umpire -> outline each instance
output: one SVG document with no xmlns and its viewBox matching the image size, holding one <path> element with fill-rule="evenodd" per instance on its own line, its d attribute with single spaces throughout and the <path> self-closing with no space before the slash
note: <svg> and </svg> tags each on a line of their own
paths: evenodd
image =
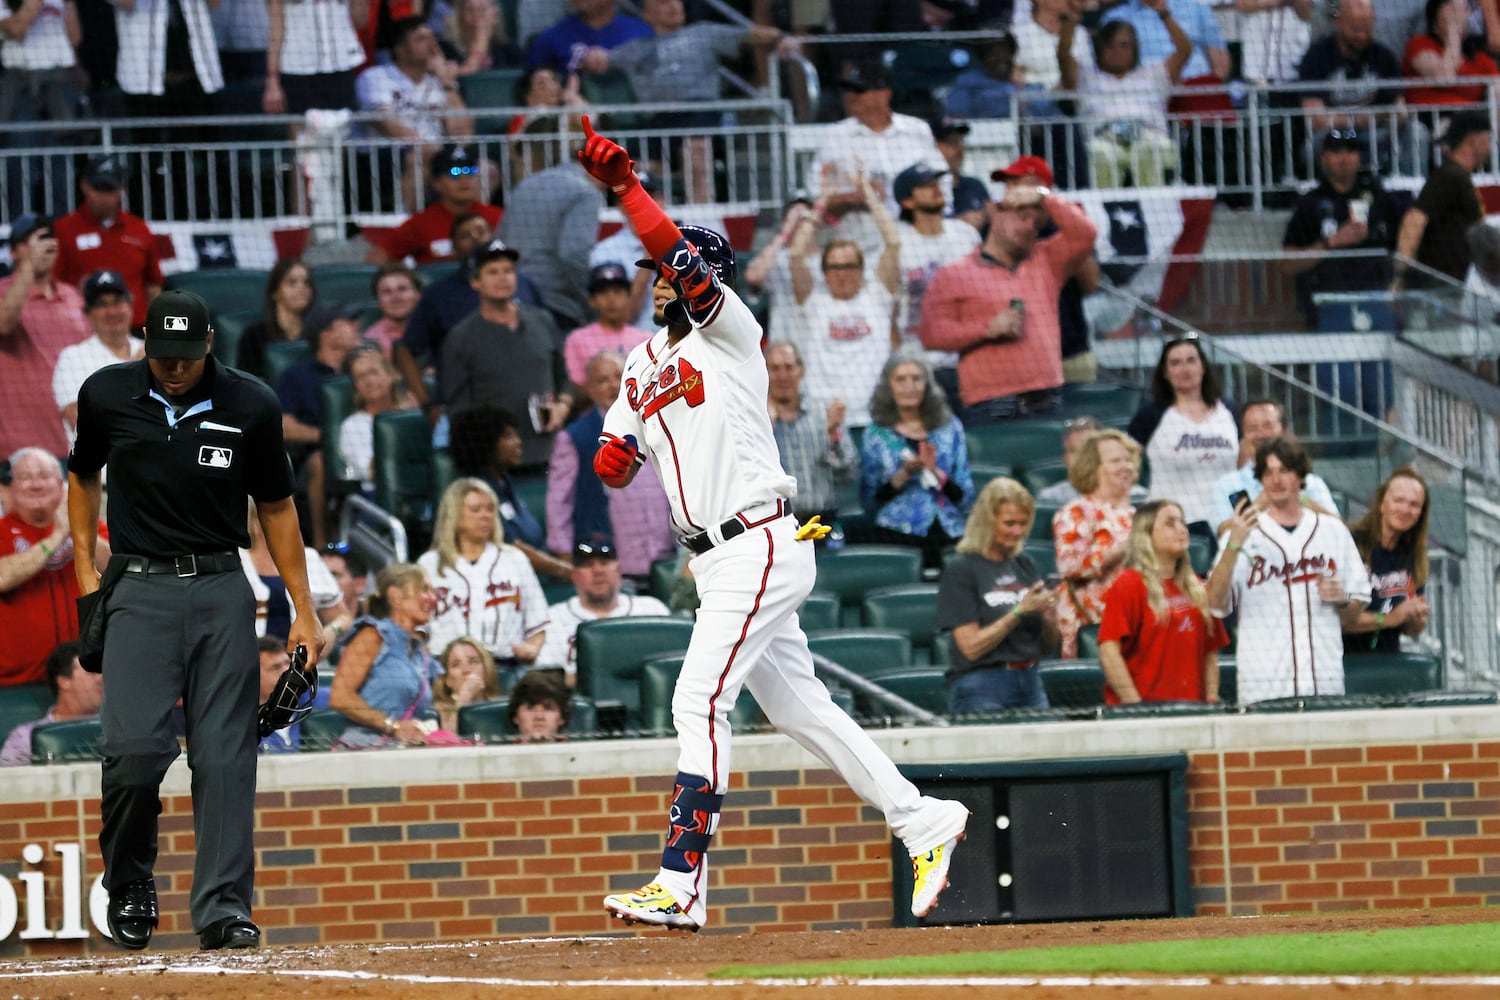
<svg viewBox="0 0 1500 1000">
<path fill-rule="evenodd" d="M 191 921 L 204 949 L 257 947 L 261 934 L 251 917 L 259 678 L 254 600 L 236 550 L 247 547 L 247 495 L 255 498 L 260 522 L 296 613 L 287 646 L 306 645 L 311 670 L 324 646 L 310 594 L 278 399 L 262 382 L 217 361 L 209 352 L 213 339 L 206 304 L 192 293 L 169 290 L 151 302 L 146 321 L 145 359 L 106 367 L 85 380 L 78 397 L 77 437 L 69 461 L 69 512 L 75 545 L 92 554 L 101 502 L 101 468 L 109 464 L 108 522 L 119 581 L 104 598 L 101 843 L 110 933 L 118 946 L 145 949 L 159 920 L 153 869 L 158 854 L 159 783 L 180 752 L 170 716 L 179 697 L 184 705 L 197 852 L 191 894 Z M 81 594 L 96 592 L 102 579 L 90 560 L 74 560 Z"/>
</svg>

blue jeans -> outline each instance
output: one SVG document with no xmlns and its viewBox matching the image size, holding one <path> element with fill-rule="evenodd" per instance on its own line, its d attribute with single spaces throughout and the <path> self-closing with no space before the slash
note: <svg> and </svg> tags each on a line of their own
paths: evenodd
<svg viewBox="0 0 1500 1000">
<path fill-rule="evenodd" d="M 956 717 L 983 714 L 1011 708 L 1048 708 L 1049 705 L 1037 665 L 1022 669 L 1010 669 L 1002 666 L 976 669 L 963 673 L 949 685 L 948 696 L 949 714 Z"/>
<path fill-rule="evenodd" d="M 1021 394 L 998 397 L 983 401 L 964 408 L 961 414 L 961 420 L 965 427 L 977 426 L 1015 420 L 1055 416 L 1061 407 L 1061 391 L 1057 389 L 1046 389 Z"/>
</svg>

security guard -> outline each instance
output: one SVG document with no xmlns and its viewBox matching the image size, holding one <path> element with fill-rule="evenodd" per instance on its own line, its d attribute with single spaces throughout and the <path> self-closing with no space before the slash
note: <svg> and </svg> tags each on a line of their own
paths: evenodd
<svg viewBox="0 0 1500 1000">
<path fill-rule="evenodd" d="M 259 674 L 254 601 L 235 550 L 248 547 L 247 496 L 254 496 L 261 525 L 296 612 L 287 648 L 305 644 L 311 670 L 323 648 L 310 591 L 277 398 L 263 383 L 214 359 L 208 308 L 195 294 L 169 290 L 151 302 L 146 323 L 145 359 L 106 367 L 89 377 L 79 391 L 77 437 L 69 462 L 69 515 L 74 544 L 92 554 L 101 502 L 100 470 L 109 463 L 108 523 L 115 554 L 124 567 L 105 602 L 101 834 L 111 936 L 124 949 L 146 948 L 159 917 L 152 873 L 158 850 L 159 785 L 180 751 L 170 718 L 175 701 L 184 704 L 197 849 L 190 913 L 203 949 L 257 947 L 261 932 L 250 919 L 254 869 L 253 840 Z M 90 560 L 74 560 L 82 594 L 97 591 L 101 578 Z"/>
</svg>

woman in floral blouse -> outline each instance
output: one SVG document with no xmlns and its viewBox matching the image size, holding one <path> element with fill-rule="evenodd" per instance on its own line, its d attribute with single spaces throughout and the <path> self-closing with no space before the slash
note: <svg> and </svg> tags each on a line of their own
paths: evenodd
<svg viewBox="0 0 1500 1000">
<path fill-rule="evenodd" d="M 1058 616 L 1062 658 L 1076 657 L 1078 633 L 1082 626 L 1099 622 L 1104 608 L 1106 593 L 1122 569 L 1134 510 L 1128 496 L 1138 477 L 1141 450 L 1139 445 L 1123 432 L 1111 428 L 1091 435 L 1082 445 L 1069 468 L 1069 479 L 1081 496 L 1054 514 L 1053 527 L 1058 573 L 1064 578 L 1058 596 Z"/>
<path fill-rule="evenodd" d="M 963 536 L 966 513 L 974 497 L 963 426 L 952 414 L 930 369 L 919 353 L 904 348 L 890 355 L 870 402 L 871 421 L 862 439 L 861 496 L 865 509 L 877 525 L 878 541 L 924 547 L 924 564 L 939 568 L 943 548 Z"/>
</svg>

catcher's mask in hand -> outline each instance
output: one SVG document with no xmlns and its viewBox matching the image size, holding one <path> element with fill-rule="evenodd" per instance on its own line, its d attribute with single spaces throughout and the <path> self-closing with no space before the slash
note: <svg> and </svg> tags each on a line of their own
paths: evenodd
<svg viewBox="0 0 1500 1000">
<path fill-rule="evenodd" d="M 303 720 L 313 711 L 318 679 L 316 672 L 306 670 L 307 654 L 306 646 L 298 645 L 292 653 L 290 666 L 282 673 L 265 704 L 260 706 L 258 714 L 258 731 L 260 739 L 265 739 L 273 733 Z"/>
</svg>

